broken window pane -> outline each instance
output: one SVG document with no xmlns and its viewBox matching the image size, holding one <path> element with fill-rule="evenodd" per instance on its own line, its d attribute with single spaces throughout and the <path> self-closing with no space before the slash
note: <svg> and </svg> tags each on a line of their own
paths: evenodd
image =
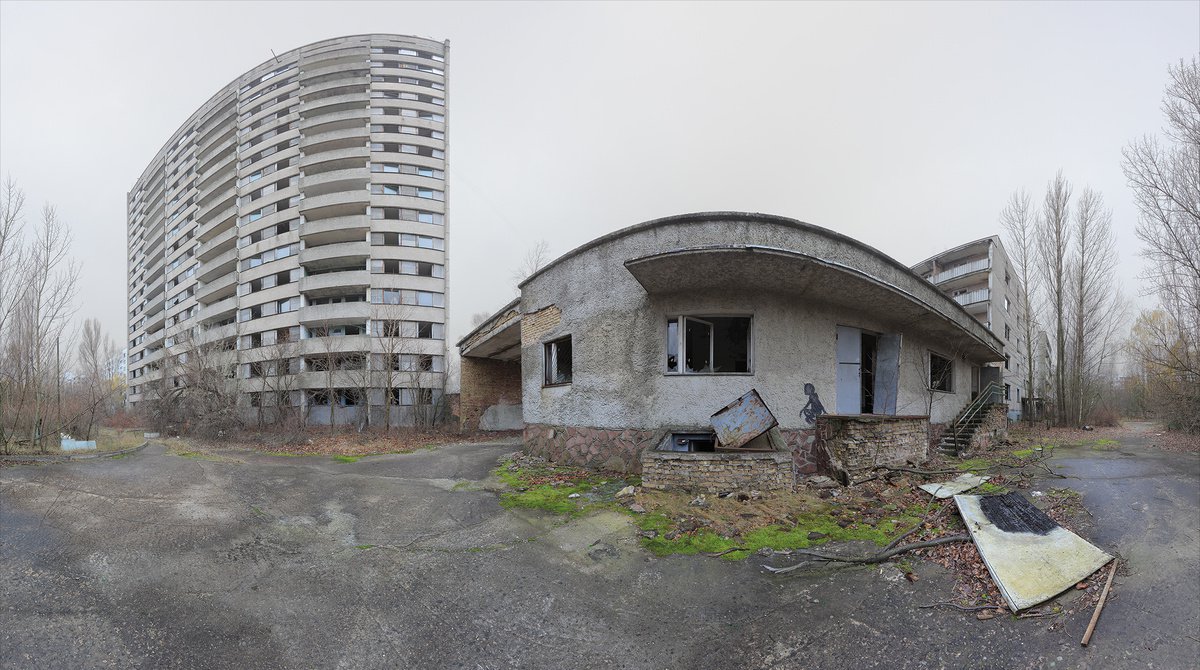
<svg viewBox="0 0 1200 670">
<path fill-rule="evenodd" d="M 678 319 L 669 319 L 667 326 L 667 370 L 670 372 L 678 372 L 678 354 L 679 344 Z"/>
<path fill-rule="evenodd" d="M 929 385 L 932 390 L 947 392 L 953 392 L 953 364 L 951 360 L 930 351 L 930 380 Z"/>
<path fill-rule="evenodd" d="M 572 380 L 572 346 L 570 336 L 544 344 L 544 364 L 545 372 L 544 381 L 545 385 L 569 384 Z"/>
<path fill-rule="evenodd" d="M 683 325 L 681 334 L 677 319 L 668 319 L 667 372 L 702 373 L 747 373 L 751 371 L 750 350 L 751 318 L 715 316 L 692 317 L 682 317 Z M 683 368 L 679 369 L 680 348 L 682 348 Z"/>
<path fill-rule="evenodd" d="M 711 368 L 713 339 L 712 334 L 712 324 L 706 321 L 688 317 L 684 319 L 685 327 L 685 363 L 687 372 L 714 372 Z"/>
</svg>

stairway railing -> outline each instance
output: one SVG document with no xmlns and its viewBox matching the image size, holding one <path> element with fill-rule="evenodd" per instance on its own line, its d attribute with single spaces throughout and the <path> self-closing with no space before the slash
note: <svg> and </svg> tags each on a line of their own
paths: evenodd
<svg viewBox="0 0 1200 670">
<path fill-rule="evenodd" d="M 999 384 L 995 382 L 990 382 L 986 386 L 959 416 L 953 423 L 949 432 L 956 450 L 959 451 L 959 441 L 975 418 L 988 407 L 996 402 L 1002 397 Z"/>
</svg>

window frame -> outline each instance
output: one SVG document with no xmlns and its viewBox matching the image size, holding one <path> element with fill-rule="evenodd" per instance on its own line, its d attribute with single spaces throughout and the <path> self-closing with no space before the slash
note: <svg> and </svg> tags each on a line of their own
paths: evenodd
<svg viewBox="0 0 1200 670">
<path fill-rule="evenodd" d="M 754 313 L 694 312 L 690 314 L 679 313 L 665 315 L 663 336 L 664 350 L 661 358 L 662 374 L 669 376 L 753 376 L 755 357 L 755 337 Z M 728 319 L 730 318 L 743 318 L 748 320 L 747 349 L 747 370 L 743 372 L 722 372 L 718 371 L 708 372 L 687 372 L 684 363 L 686 359 L 686 331 L 685 320 L 689 319 L 713 326 L 711 319 Z M 671 370 L 668 365 L 668 356 L 670 349 L 670 324 L 674 320 L 677 324 L 676 333 L 677 369 Z M 715 338 L 710 335 L 709 350 L 710 367 L 715 357 Z"/>
<path fill-rule="evenodd" d="M 543 342 L 543 388 L 567 386 L 571 385 L 573 381 L 573 363 L 574 359 L 573 350 L 573 336 L 569 334 Z M 568 375 L 565 381 L 553 381 L 552 372 L 557 375 L 558 369 L 558 357 L 559 345 L 566 341 L 569 346 L 569 352 L 571 357 Z"/>
<path fill-rule="evenodd" d="M 926 384 L 927 388 L 933 392 L 953 394 L 955 392 L 954 373 L 954 359 L 931 350 L 927 350 L 928 355 L 927 358 L 928 364 Z M 935 356 L 945 361 L 949 366 L 949 375 L 943 380 L 948 387 L 944 389 L 933 386 L 933 365 Z"/>
</svg>

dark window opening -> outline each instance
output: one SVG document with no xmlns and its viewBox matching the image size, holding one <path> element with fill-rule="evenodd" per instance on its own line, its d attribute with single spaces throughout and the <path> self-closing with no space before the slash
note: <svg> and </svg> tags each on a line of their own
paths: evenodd
<svg viewBox="0 0 1200 670">
<path fill-rule="evenodd" d="M 876 349 L 877 339 L 875 335 L 863 332 L 861 339 L 861 367 L 860 371 L 861 397 L 861 414 L 874 414 L 874 393 L 875 389 Z"/>
<path fill-rule="evenodd" d="M 666 351 L 668 372 L 712 374 L 717 373 L 746 373 L 751 371 L 750 350 L 751 317 L 716 317 L 710 316 L 696 317 L 688 316 L 669 319 L 667 325 L 667 344 Z"/>
<path fill-rule="evenodd" d="M 930 378 L 929 385 L 932 390 L 946 392 L 953 392 L 953 362 L 949 359 L 934 353 L 930 352 Z"/>
<path fill-rule="evenodd" d="M 549 386 L 553 385 L 570 384 L 572 380 L 572 345 L 571 336 L 545 343 L 544 348 L 544 367 L 545 371 L 544 380 L 545 385 Z"/>
</svg>

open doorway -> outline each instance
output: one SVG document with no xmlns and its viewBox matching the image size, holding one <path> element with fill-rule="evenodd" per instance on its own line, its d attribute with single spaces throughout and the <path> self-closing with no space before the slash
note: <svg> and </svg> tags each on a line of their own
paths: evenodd
<svg viewBox="0 0 1200 670">
<path fill-rule="evenodd" d="M 884 334 L 874 333 L 851 327 L 837 326 L 837 344 L 836 405 L 838 414 L 895 414 L 898 389 L 901 335 L 897 334 Z"/>
</svg>

